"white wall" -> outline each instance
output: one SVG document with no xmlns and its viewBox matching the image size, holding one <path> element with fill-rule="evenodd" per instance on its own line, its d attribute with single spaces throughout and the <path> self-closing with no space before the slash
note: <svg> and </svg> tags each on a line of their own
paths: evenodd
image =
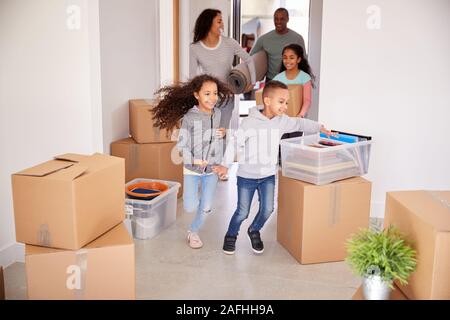
<svg viewBox="0 0 450 320">
<path fill-rule="evenodd" d="M 128 137 L 129 131 L 128 100 L 136 98 L 151 98 L 153 94 L 159 87 L 160 64 L 159 59 L 159 13 L 158 0 L 100 0 L 100 28 L 101 50 L 101 66 L 103 109 L 103 142 L 105 154 L 110 152 L 110 143 L 119 139 Z"/>
<path fill-rule="evenodd" d="M 23 247 L 16 246 L 10 180 L 10 174 L 50 159 L 56 155 L 69 152 L 89 154 L 101 150 L 102 133 L 100 116 L 101 110 L 98 22 L 98 0 L 73 0 L 69 2 L 49 0 L 1 0 L 0 5 L 0 142 L 1 149 L 0 164 L 0 265 L 7 265 L 17 260 L 23 259 Z M 70 5 L 75 5 L 74 11 L 66 12 Z"/>
<path fill-rule="evenodd" d="M 450 118 L 450 0 L 425 0 L 324 0 L 319 120 L 330 128 L 371 135 L 374 141 L 368 177 L 373 183 L 372 202 L 372 216 L 384 216 L 385 191 L 415 189 L 450 189 L 450 144 L 448 138 L 448 126 Z M 373 16 L 365 11 L 372 5 L 376 5 L 381 11 L 380 29 L 368 29 L 367 20 Z M 372 26 L 377 26 L 376 21 L 370 20 Z"/>
<path fill-rule="evenodd" d="M 315 0 L 310 3 L 310 15 L 309 36 L 308 34 L 309 42 L 308 59 L 311 67 L 316 77 L 315 82 L 315 87 L 313 91 L 312 103 L 310 108 L 308 112 L 308 119 L 318 120 L 318 109 L 320 94 L 320 76 L 321 64 L 322 28 L 323 6 L 323 0 Z"/>
</svg>

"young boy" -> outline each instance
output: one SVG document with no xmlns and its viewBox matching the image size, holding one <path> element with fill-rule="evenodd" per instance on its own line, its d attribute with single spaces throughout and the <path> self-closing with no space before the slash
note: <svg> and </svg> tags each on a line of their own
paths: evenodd
<svg viewBox="0 0 450 320">
<path fill-rule="evenodd" d="M 270 81 L 265 86 L 263 92 L 263 109 L 258 106 L 250 109 L 249 116 L 242 121 L 241 126 L 228 145 L 222 166 L 217 168 L 217 173 L 222 175 L 227 173 L 227 168 L 234 158 L 235 147 L 237 147 L 239 166 L 237 174 L 238 201 L 236 210 L 231 218 L 227 232 L 224 239 L 223 250 L 225 254 L 235 254 L 235 244 L 242 222 L 248 217 L 254 193 L 258 191 L 259 201 L 259 210 L 247 231 L 254 252 L 258 254 L 264 252 L 264 246 L 260 236 L 260 231 L 274 210 L 275 176 L 277 170 L 278 150 L 281 137 L 284 133 L 298 131 L 313 133 L 322 132 L 328 135 L 333 135 L 317 122 L 303 118 L 295 118 L 284 115 L 287 109 L 289 94 L 287 86 L 279 81 Z"/>
</svg>

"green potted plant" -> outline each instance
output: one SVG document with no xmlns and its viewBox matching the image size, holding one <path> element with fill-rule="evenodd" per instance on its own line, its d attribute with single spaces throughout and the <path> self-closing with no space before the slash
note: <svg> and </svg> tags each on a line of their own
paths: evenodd
<svg viewBox="0 0 450 320">
<path fill-rule="evenodd" d="M 348 256 L 346 260 L 352 268 L 354 273 L 363 278 L 363 292 L 365 299 L 372 300 L 381 300 L 388 299 L 391 292 L 394 287 L 393 283 L 395 279 L 402 285 L 407 284 L 409 276 L 415 271 L 416 265 L 416 251 L 409 246 L 405 241 L 403 234 L 394 226 L 390 226 L 382 231 L 378 231 L 367 229 L 363 229 L 358 233 L 352 236 L 347 242 L 347 248 Z"/>
</svg>

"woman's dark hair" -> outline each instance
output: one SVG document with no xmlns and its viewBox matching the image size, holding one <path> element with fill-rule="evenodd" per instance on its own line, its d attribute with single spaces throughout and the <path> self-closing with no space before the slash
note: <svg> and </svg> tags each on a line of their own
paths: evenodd
<svg viewBox="0 0 450 320">
<path fill-rule="evenodd" d="M 226 84 L 214 77 L 209 75 L 204 74 L 195 77 L 189 81 L 161 88 L 155 92 L 156 98 L 158 102 L 156 106 L 150 111 L 153 113 L 154 127 L 171 131 L 174 129 L 179 127 L 179 122 L 186 113 L 193 107 L 198 104 L 198 102 L 194 95 L 194 92 L 198 93 L 205 82 L 212 82 L 216 83 L 218 90 L 218 102 L 216 106 L 219 107 L 228 103 L 233 94 Z"/>
<path fill-rule="evenodd" d="M 301 58 L 301 60 L 299 64 L 298 65 L 298 69 L 301 70 L 310 75 L 312 81 L 312 86 L 315 87 L 314 85 L 315 79 L 315 75 L 314 75 L 307 59 L 305 55 L 303 47 L 297 44 L 292 44 L 288 45 L 283 48 L 282 55 L 284 55 L 285 51 L 288 49 L 293 50 L 296 54 L 297 56 Z M 283 63 L 281 63 L 280 73 L 281 72 L 282 72 L 286 70 L 286 69 Z"/>
<path fill-rule="evenodd" d="M 203 40 L 207 36 L 209 31 L 210 31 L 214 18 L 219 14 L 221 14 L 221 11 L 216 9 L 205 9 L 198 17 L 195 24 L 194 33 L 193 43 L 197 43 L 198 41 Z"/>
</svg>

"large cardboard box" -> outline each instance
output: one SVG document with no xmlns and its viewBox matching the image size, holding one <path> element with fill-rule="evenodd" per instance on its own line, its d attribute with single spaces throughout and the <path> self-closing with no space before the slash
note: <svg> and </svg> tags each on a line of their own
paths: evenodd
<svg viewBox="0 0 450 320">
<path fill-rule="evenodd" d="M 389 300 L 408 300 L 408 299 L 396 285 L 394 285 L 394 290 L 391 292 Z M 355 293 L 352 298 L 352 300 L 365 300 L 364 296 L 363 295 L 363 291 L 362 286 L 360 286 Z"/>
<path fill-rule="evenodd" d="M 300 111 L 303 101 L 303 86 L 301 85 L 288 85 L 289 93 L 290 98 L 289 96 L 288 108 L 286 114 L 287 115 L 291 117 L 296 117 Z M 262 93 L 263 89 L 261 89 L 257 91 L 256 90 L 255 95 L 256 101 L 256 105 L 263 105 Z"/>
<path fill-rule="evenodd" d="M 124 187 L 125 183 L 123 159 L 100 154 L 95 154 L 90 156 L 74 154 L 66 154 L 56 157 L 52 160 L 19 172 L 12 175 L 12 185 L 16 233 L 16 238 L 18 242 L 56 248 L 76 250 L 82 247 L 124 220 Z"/>
<path fill-rule="evenodd" d="M 386 199 L 385 227 L 392 224 L 397 226 L 405 235 L 417 252 L 417 270 L 410 276 L 408 286 L 398 286 L 411 299 L 450 299 L 450 191 L 404 191 L 402 192 L 388 192 Z"/>
<path fill-rule="evenodd" d="M 345 244 L 346 240 L 354 233 L 358 232 L 360 228 L 367 228 L 369 224 L 371 192 L 371 182 L 359 177 L 339 181 L 326 185 L 318 186 L 301 181 L 285 177 L 279 174 L 278 212 L 277 223 L 277 241 L 295 258 L 302 264 L 318 263 L 344 260 L 347 255 Z"/>
<path fill-rule="evenodd" d="M 27 279 L 28 299 L 62 299 L 66 300 L 73 299 L 91 300 L 120 299 L 135 299 L 135 255 L 134 242 L 122 222 L 111 230 L 78 251 L 70 251 L 26 245 L 25 250 L 25 263 Z"/>
<path fill-rule="evenodd" d="M 171 135 L 165 130 L 161 130 L 154 127 L 153 114 L 151 111 L 156 103 L 152 100 L 136 99 L 134 100 L 129 100 L 129 123 L 130 133 L 136 142 L 141 143 L 148 143 L 171 142 Z"/>
<path fill-rule="evenodd" d="M 0 300 L 5 300 L 6 297 L 5 292 L 4 279 L 3 272 L 3 268 L 4 267 L 0 266 Z"/>
<path fill-rule="evenodd" d="M 176 147 L 176 142 L 164 143 L 140 144 L 136 143 L 133 139 L 129 138 L 111 143 L 111 154 L 125 159 L 126 173 L 126 181 L 128 182 L 137 178 L 143 178 L 176 181 L 183 185 L 183 167 L 182 160 Z M 182 196 L 182 190 L 177 195 Z"/>
</svg>

